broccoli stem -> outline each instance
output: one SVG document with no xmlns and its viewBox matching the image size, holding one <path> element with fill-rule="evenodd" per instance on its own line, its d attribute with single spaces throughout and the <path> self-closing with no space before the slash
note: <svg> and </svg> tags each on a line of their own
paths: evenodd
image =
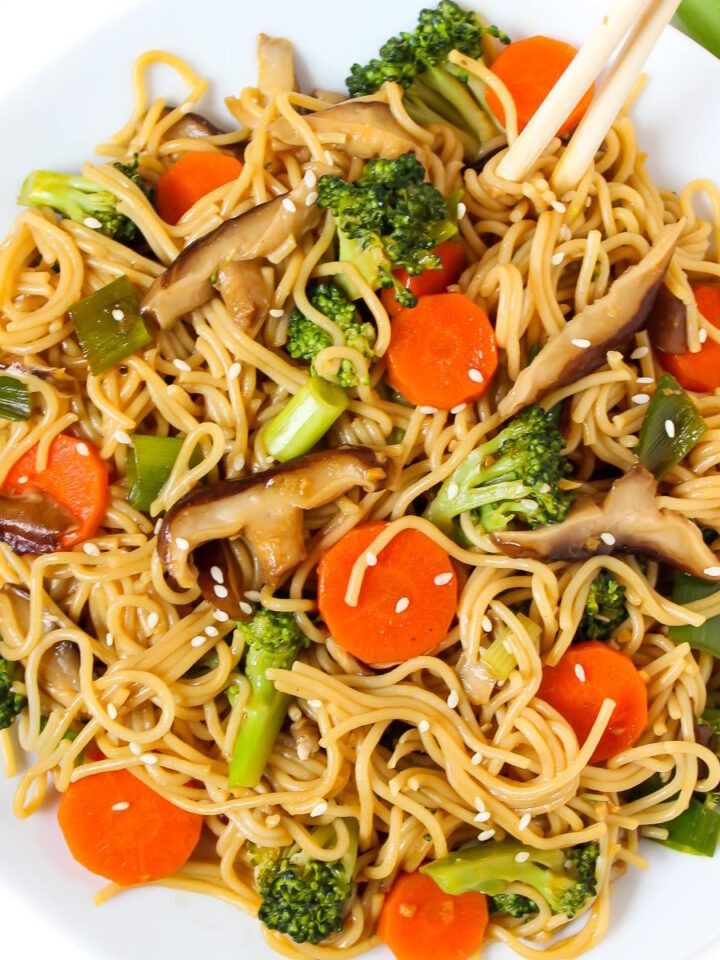
<svg viewBox="0 0 720 960">
<path fill-rule="evenodd" d="M 444 65 L 429 68 L 423 75 L 423 79 L 426 85 L 445 97 L 462 119 L 462 124 L 473 137 L 478 141 L 478 149 L 482 143 L 497 135 L 497 130 L 491 122 L 487 115 L 469 91 L 468 86 L 455 77 L 450 70 Z"/>
<path fill-rule="evenodd" d="M 235 744 L 229 770 L 229 785 L 231 789 L 257 786 L 261 778 L 287 713 L 291 698 L 273 688 L 271 692 L 252 691 Z"/>
</svg>

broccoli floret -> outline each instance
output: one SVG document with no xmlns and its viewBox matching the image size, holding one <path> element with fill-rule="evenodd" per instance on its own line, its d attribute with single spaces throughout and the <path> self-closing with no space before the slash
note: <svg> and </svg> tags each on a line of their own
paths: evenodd
<svg viewBox="0 0 720 960">
<path fill-rule="evenodd" d="M 596 868 L 600 845 L 594 842 L 567 849 L 539 850 L 514 841 L 503 841 L 496 843 L 485 843 L 463 849 L 422 867 L 421 871 L 431 877 L 445 893 L 455 895 L 467 892 L 480 892 L 495 897 L 503 893 L 509 883 L 522 882 L 532 886 L 547 902 L 555 914 L 573 917 L 596 895 Z M 527 854 L 528 858 L 518 862 L 518 854 Z"/>
<path fill-rule="evenodd" d="M 411 116 L 420 124 L 443 123 L 454 128 L 464 147 L 466 159 L 470 162 L 477 158 L 481 145 L 496 136 L 498 131 L 495 121 L 485 105 L 485 85 L 447 60 L 449 54 L 454 48 L 476 60 L 482 56 L 482 34 L 487 32 L 507 43 L 510 39 L 496 27 L 485 27 L 474 12 L 463 10 L 451 0 L 442 0 L 436 8 L 421 10 L 415 30 L 389 39 L 380 49 L 380 57 L 363 66 L 357 63 L 352 66 L 347 84 L 351 97 L 362 96 L 373 93 L 386 81 L 395 81 L 405 88 L 404 103 Z"/>
<path fill-rule="evenodd" d="M 153 202 L 155 193 L 154 188 L 143 179 L 139 171 L 139 159 L 136 154 L 131 163 L 114 162 L 113 166 L 137 186 L 151 203 Z"/>
<path fill-rule="evenodd" d="M 340 327 L 344 335 L 346 345 L 357 350 L 368 359 L 372 359 L 376 332 L 373 324 L 362 320 L 356 308 L 339 287 L 333 282 L 320 282 L 309 296 L 311 304 Z M 295 308 L 289 319 L 286 351 L 294 358 L 312 363 L 316 355 L 332 343 L 330 336 L 319 326 Z M 341 386 L 349 388 L 357 385 L 358 379 L 354 366 L 349 360 L 342 360 L 336 377 Z"/>
<path fill-rule="evenodd" d="M 20 679 L 22 672 L 21 666 L 15 662 L 8 661 L 0 656 L 0 731 L 9 728 L 23 709 L 27 702 L 25 697 L 13 691 L 13 684 Z"/>
<path fill-rule="evenodd" d="M 246 642 L 244 672 L 250 684 L 250 694 L 235 742 L 230 765 L 229 787 L 255 787 L 259 782 L 287 713 L 290 697 L 276 689 L 272 681 L 266 677 L 266 671 L 272 668 L 290 669 L 303 648 L 309 646 L 309 640 L 301 631 L 292 615 L 259 607 L 248 622 L 238 622 L 237 629 Z"/>
<path fill-rule="evenodd" d="M 489 898 L 488 909 L 491 914 L 506 914 L 515 918 L 524 918 L 532 915 L 538 912 L 537 904 L 531 899 L 520 894 L 508 893 L 501 893 L 497 895 Z"/>
<path fill-rule="evenodd" d="M 342 929 L 344 912 L 353 890 L 353 879 L 357 858 L 357 821 L 347 819 L 346 824 L 350 833 L 351 843 L 346 854 L 341 860 L 328 862 L 309 858 L 298 845 L 279 849 L 255 847 L 252 854 L 258 890 L 262 900 L 258 916 L 267 927 L 287 935 L 297 942 L 319 943 Z M 313 839 L 324 848 L 332 845 L 336 839 L 336 831 L 332 825 L 319 827 L 313 834 Z"/>
<path fill-rule="evenodd" d="M 118 211 L 118 198 L 111 192 L 100 185 L 81 176 L 41 170 L 32 172 L 23 182 L 17 203 L 24 206 L 49 206 L 66 218 L 95 228 L 101 233 L 118 242 L 130 246 L 137 242 L 141 235 L 135 224 L 126 216 Z M 117 168 L 140 187 L 149 197 L 149 189 L 139 177 L 136 162 L 131 165 L 116 163 Z"/>
<path fill-rule="evenodd" d="M 447 534 L 452 532 L 454 517 L 471 510 L 473 519 L 486 533 L 506 529 L 514 520 L 521 520 L 531 527 L 560 522 L 565 518 L 573 500 L 573 493 L 560 489 L 559 482 L 570 471 L 569 462 L 560 455 L 565 443 L 555 413 L 534 405 L 523 410 L 496 436 L 471 452 L 443 484 L 427 511 L 427 518 Z"/>
<path fill-rule="evenodd" d="M 610 571 L 603 569 L 592 582 L 588 594 L 582 619 L 578 628 L 577 635 L 579 639 L 594 639 L 607 640 L 627 617 L 626 598 L 626 589 Z"/>
<path fill-rule="evenodd" d="M 331 209 L 338 228 L 340 260 L 353 263 L 372 287 L 394 287 L 397 299 L 404 306 L 414 306 L 417 298 L 392 274 L 393 268 L 402 268 L 414 276 L 426 269 L 440 269 L 440 258 L 430 250 L 457 232 L 456 217 L 448 211 L 449 204 L 433 185 L 424 181 L 426 171 L 414 154 L 409 153 L 392 160 L 376 158 L 367 162 L 362 178 L 350 183 L 335 175 L 322 176 L 318 182 L 318 206 Z M 353 300 L 360 294 L 342 277 L 337 280 Z"/>
</svg>

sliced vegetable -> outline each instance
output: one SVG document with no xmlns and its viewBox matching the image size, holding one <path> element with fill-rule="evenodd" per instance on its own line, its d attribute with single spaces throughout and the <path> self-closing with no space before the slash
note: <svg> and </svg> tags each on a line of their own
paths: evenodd
<svg viewBox="0 0 720 960">
<path fill-rule="evenodd" d="M 516 106 L 518 130 L 523 130 L 555 84 L 573 60 L 577 52 L 573 46 L 558 40 L 543 36 L 534 36 L 511 43 L 503 49 L 491 66 L 491 70 L 506 86 Z M 594 90 L 592 85 L 583 95 L 570 115 L 557 131 L 558 137 L 568 133 L 578 124 L 591 102 Z M 505 112 L 499 99 L 492 89 L 487 88 L 487 106 L 501 124 L 505 125 Z"/>
<path fill-rule="evenodd" d="M 60 537 L 60 547 L 69 548 L 93 536 L 103 520 L 108 505 L 108 468 L 93 443 L 65 434 L 59 434 L 50 445 L 46 468 L 37 472 L 37 446 L 33 448 L 17 461 L 8 473 L 3 490 L 18 496 L 29 490 L 37 490 L 54 499 L 74 517 L 78 525 L 76 529 Z"/>
<path fill-rule="evenodd" d="M 401 269 L 393 272 L 402 287 L 408 289 L 417 298 L 446 291 L 447 287 L 458 280 L 466 261 L 465 248 L 458 241 L 449 240 L 434 248 L 431 252 L 440 258 L 440 269 L 427 269 L 416 275 L 412 275 Z M 381 301 L 392 318 L 404 308 L 397 300 L 395 287 L 382 289 Z"/>
<path fill-rule="evenodd" d="M 662 824 L 669 832 L 667 839 L 660 841 L 664 845 L 681 852 L 708 857 L 714 856 L 720 836 L 720 814 L 716 811 L 712 795 L 702 800 L 695 796 L 691 800 L 688 809 L 669 822 Z"/>
<path fill-rule="evenodd" d="M 416 872 L 399 874 L 385 900 L 378 924 L 378 933 L 397 960 L 466 960 L 477 951 L 484 939 L 488 920 L 487 897 L 478 893 L 467 893 L 455 896 L 444 893 L 431 877 Z"/>
<path fill-rule="evenodd" d="M 58 813 L 58 821 L 73 857 L 88 870 L 123 886 L 152 882 L 171 875 L 185 865 L 198 842 L 203 824 L 203 817 L 180 809 L 146 785 L 126 769 L 97 774 L 72 782 L 61 798 Z"/>
<path fill-rule="evenodd" d="M 134 434 L 128 453 L 126 463 L 126 472 L 129 490 L 128 502 L 137 509 L 147 512 L 167 481 L 184 442 L 184 437 L 163 437 Z M 189 463 L 193 466 L 199 462 L 200 456 L 196 449 Z"/>
<path fill-rule="evenodd" d="M 494 331 L 484 310 L 462 293 L 444 293 L 422 297 L 415 308 L 402 310 L 393 319 L 390 345 L 386 354 L 388 378 L 392 386 L 415 405 L 428 405 L 447 410 L 461 403 L 473 402 L 481 397 L 488 388 L 497 368 L 497 356 Z"/>
<path fill-rule="evenodd" d="M 699 351 L 694 353 L 688 351 L 677 354 L 668 353 L 658 349 L 656 353 L 659 361 L 664 370 L 673 375 L 685 389 L 701 392 L 711 392 L 720 386 L 720 344 L 708 339 L 701 347 Z M 698 309 L 707 322 L 720 329 L 720 285 L 697 285 L 693 290 Z"/>
<path fill-rule="evenodd" d="M 581 746 L 587 739 L 604 700 L 610 698 L 616 705 L 605 730 L 591 758 L 592 764 L 605 761 L 633 745 L 647 726 L 647 690 L 640 674 L 630 658 L 600 641 L 588 641 L 576 644 L 565 653 L 556 666 L 545 666 L 538 697 L 548 703 L 564 717 L 573 729 Z"/>
<path fill-rule="evenodd" d="M 244 165 L 236 157 L 209 151 L 190 151 L 185 153 L 163 173 L 158 181 L 156 189 L 156 207 L 161 218 L 167 223 L 175 225 L 185 213 L 202 197 L 238 177 L 242 171 Z"/>
<path fill-rule="evenodd" d="M 14 377 L 8 376 L 0 376 L 0 419 L 15 421 L 23 421 L 29 419 L 31 412 L 30 392 L 26 384 Z"/>
<path fill-rule="evenodd" d="M 365 572 L 357 606 L 349 606 L 345 599 L 349 579 L 354 564 L 386 526 L 380 520 L 355 527 L 326 552 L 318 566 L 318 604 L 320 612 L 335 640 L 344 648 L 360 659 L 371 664 L 401 662 L 428 652 L 444 639 L 455 614 L 457 597 L 457 583 L 449 557 L 443 549 L 418 530 L 406 529 L 395 535 Z"/>
<path fill-rule="evenodd" d="M 267 451 L 278 461 L 285 462 L 308 452 L 324 435 L 348 406 L 348 396 L 342 388 L 318 376 L 311 376 L 280 412 L 264 427 L 263 436 Z"/>
<path fill-rule="evenodd" d="M 517 666 L 517 661 L 509 643 L 509 639 L 513 634 L 512 630 L 505 624 L 501 624 L 495 632 L 495 638 L 488 648 L 482 652 L 482 660 L 490 673 L 498 680 L 505 681 Z M 540 626 L 522 613 L 518 613 L 517 617 L 526 629 L 534 643 L 538 641 L 542 631 Z"/>
<path fill-rule="evenodd" d="M 151 342 L 152 338 L 139 312 L 139 304 L 133 287 L 127 276 L 122 276 L 74 305 L 68 311 L 74 326 L 80 346 L 93 374 L 97 375 Z"/>
<path fill-rule="evenodd" d="M 720 657 L 720 614 L 709 618 L 699 627 L 688 625 L 673 626 L 669 629 L 668 634 L 671 640 L 677 644 L 688 642 L 693 649 L 709 653 L 716 657 Z M 672 598 L 675 603 L 685 605 L 697 600 L 704 599 L 717 592 L 717 584 L 696 578 L 688 574 L 678 574 L 675 579 L 673 586 Z"/>
<path fill-rule="evenodd" d="M 640 462 L 660 480 L 671 469 L 683 460 L 695 446 L 707 429 L 707 424 L 691 399 L 674 377 L 666 373 L 657 383 L 656 389 L 643 420 L 636 450 Z"/>
<path fill-rule="evenodd" d="M 691 37 L 704 46 L 716 56 L 720 57 L 720 0 L 683 0 L 677 12 L 678 18 Z"/>
</svg>

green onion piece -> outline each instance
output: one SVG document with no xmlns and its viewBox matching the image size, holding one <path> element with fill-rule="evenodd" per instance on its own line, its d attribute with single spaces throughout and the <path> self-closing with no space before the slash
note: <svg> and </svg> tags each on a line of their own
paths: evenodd
<svg viewBox="0 0 720 960">
<path fill-rule="evenodd" d="M 262 432 L 267 451 L 278 461 L 285 462 L 306 453 L 316 444 L 348 406 L 348 397 L 342 388 L 318 376 L 312 376 L 272 421 L 268 423 Z"/>
<path fill-rule="evenodd" d="M 720 58 L 720 0 L 683 0 L 677 12 L 677 16 L 684 28 L 690 36 Z"/>
<path fill-rule="evenodd" d="M 666 373 L 658 382 L 641 427 L 636 453 L 640 461 L 659 480 L 673 467 L 682 461 L 694 447 L 707 429 L 707 424 L 690 397 L 674 377 Z"/>
<path fill-rule="evenodd" d="M 696 627 L 689 625 L 674 626 L 669 629 L 668 634 L 671 640 L 677 644 L 687 641 L 694 650 L 707 652 L 716 657 L 720 657 L 720 614 L 708 619 L 703 625 Z M 687 574 L 678 574 L 674 580 L 672 598 L 674 602 L 683 605 L 705 598 L 717 592 L 718 584 L 699 579 Z"/>
<path fill-rule="evenodd" d="M 8 376 L 0 376 L 0 419 L 15 421 L 23 421 L 29 419 L 31 413 L 30 392 L 26 384 L 14 377 Z"/>
<path fill-rule="evenodd" d="M 517 666 L 517 662 L 513 652 L 506 647 L 507 640 L 514 634 L 507 625 L 503 624 L 496 631 L 496 637 L 489 647 L 482 652 L 482 661 L 490 673 L 498 680 L 506 680 Z M 517 617 L 526 629 L 535 644 L 538 640 L 542 631 L 536 623 L 520 612 Z"/>
<path fill-rule="evenodd" d="M 134 434 L 128 453 L 126 464 L 126 471 L 129 489 L 128 502 L 136 509 L 147 512 L 168 479 L 184 442 L 184 437 L 160 437 Z M 190 461 L 193 466 L 199 461 L 199 451 L 194 451 Z"/>
<path fill-rule="evenodd" d="M 720 815 L 714 810 L 714 801 L 710 798 L 704 802 L 693 796 L 687 810 L 672 820 L 663 825 L 669 832 L 668 839 L 659 842 L 678 851 L 711 858 L 715 853 L 720 835 Z"/>
<path fill-rule="evenodd" d="M 152 339 L 140 314 L 138 301 L 132 285 L 126 276 L 122 276 L 74 305 L 68 310 L 81 348 L 93 374 L 97 375 L 150 343 Z"/>
</svg>

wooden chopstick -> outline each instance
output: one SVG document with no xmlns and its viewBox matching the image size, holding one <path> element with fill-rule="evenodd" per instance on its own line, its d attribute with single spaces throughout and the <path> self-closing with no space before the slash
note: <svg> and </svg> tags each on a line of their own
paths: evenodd
<svg viewBox="0 0 720 960">
<path fill-rule="evenodd" d="M 674 15 L 680 0 L 660 0 L 650 6 L 631 30 L 610 69 L 598 88 L 595 98 L 572 137 L 551 177 L 551 186 L 559 197 L 575 187 L 587 170 L 616 116 L 629 96 L 646 60 L 663 31 Z"/>
<path fill-rule="evenodd" d="M 613 52 L 634 24 L 644 21 L 645 13 L 670 0 L 615 0 L 613 7 L 594 28 L 592 33 L 520 135 L 516 139 L 498 165 L 497 171 L 498 177 L 520 183 L 555 135 L 558 129 L 608 62 Z"/>
</svg>

